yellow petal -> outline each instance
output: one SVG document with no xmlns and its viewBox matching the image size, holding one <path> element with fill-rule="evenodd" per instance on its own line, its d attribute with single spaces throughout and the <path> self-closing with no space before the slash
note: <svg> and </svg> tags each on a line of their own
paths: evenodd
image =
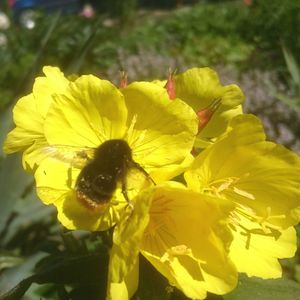
<svg viewBox="0 0 300 300">
<path fill-rule="evenodd" d="M 159 183 L 163 182 L 167 180 L 170 180 L 182 174 L 192 163 L 194 159 L 193 155 L 192 154 L 188 154 L 180 165 L 176 164 L 165 165 L 160 168 L 156 170 L 151 172 L 151 177 L 154 181 L 155 183 Z"/>
<path fill-rule="evenodd" d="M 29 172 L 35 172 L 36 169 L 41 162 L 41 161 L 45 159 L 48 155 L 44 150 L 48 145 L 48 144 L 44 136 L 44 135 L 37 139 L 36 139 L 34 143 L 23 151 L 22 164 L 24 169 Z"/>
<path fill-rule="evenodd" d="M 167 82 L 167 80 L 159 80 L 157 79 L 150 82 L 153 83 L 163 88 L 165 88 L 165 86 Z"/>
<path fill-rule="evenodd" d="M 75 82 L 70 83 L 68 91 L 63 94 L 59 94 L 55 95 L 55 102 L 50 106 L 45 125 L 45 135 L 49 144 L 56 144 L 87 147 L 96 147 L 106 140 L 116 138 L 120 138 L 124 135 L 126 116 L 126 110 L 123 97 L 116 87 L 107 81 L 101 80 L 89 74 L 89 76 L 80 76 Z"/>
<path fill-rule="evenodd" d="M 234 225 L 232 232 L 234 239 L 231 245 L 230 252 L 230 257 L 236 266 L 239 272 L 245 272 L 249 276 L 257 276 L 265 279 L 270 278 L 279 278 L 282 274 L 282 270 L 277 258 L 286 258 L 295 256 L 297 238 L 295 230 L 293 227 L 289 227 L 289 228 L 280 232 L 272 231 L 267 231 L 257 223 L 249 221 L 248 219 L 239 214 L 239 225 Z"/>
<path fill-rule="evenodd" d="M 232 238 L 224 223 L 227 218 L 232 206 L 226 202 L 216 202 L 214 198 L 196 193 L 186 189 L 182 186 L 170 184 L 167 186 L 157 186 L 150 211 L 150 221 L 145 233 L 141 249 L 142 253 L 171 283 L 184 292 L 186 296 L 195 299 L 204 299 L 207 291 L 219 294 L 223 294 L 228 292 L 235 287 L 237 279 L 237 274 L 235 268 L 227 256 L 228 247 Z"/>
<path fill-rule="evenodd" d="M 40 77 L 36 78 L 33 88 L 33 93 L 20 99 L 17 103 L 14 109 L 14 121 L 17 127 L 10 132 L 4 145 L 4 150 L 8 153 L 25 150 L 23 157 L 23 166 L 28 171 L 32 171 L 39 162 L 40 158 L 36 161 L 34 159 L 34 153 L 39 152 L 38 145 L 45 144 L 44 129 L 44 119 L 53 100 L 53 94 L 65 91 L 69 82 L 58 68 L 52 67 L 44 67 L 43 70 L 45 74 L 45 77 Z"/>
<path fill-rule="evenodd" d="M 193 110 L 183 102 L 179 100 L 170 101 L 167 93 L 165 89 L 153 83 L 139 82 L 135 82 L 122 90 L 128 110 L 127 128 L 126 138 L 130 146 L 133 150 L 133 157 L 135 161 L 139 163 L 149 172 L 155 171 L 166 165 L 180 165 L 189 153 L 193 145 L 197 129 L 197 118 Z"/>
<path fill-rule="evenodd" d="M 38 114 L 35 101 L 33 95 L 29 94 L 18 101 L 13 110 L 14 120 L 16 128 L 11 131 L 8 135 L 6 140 L 4 144 L 4 151 L 7 153 L 12 153 L 17 151 L 21 151 L 32 145 L 36 141 L 43 137 L 43 121 L 42 117 Z"/>
<path fill-rule="evenodd" d="M 138 287 L 138 283 L 139 279 L 138 277 L 139 273 L 139 260 L 137 260 L 136 263 L 133 268 L 127 275 L 124 281 L 117 283 L 111 282 L 109 278 L 108 280 L 107 297 L 108 300 L 128 300 L 133 296 L 136 291 Z"/>
<path fill-rule="evenodd" d="M 137 196 L 133 201 L 133 208 L 128 207 L 127 211 L 122 216 L 113 233 L 113 246 L 111 252 L 109 266 L 109 280 L 113 283 L 119 283 L 125 280 L 127 275 L 134 267 L 137 261 L 141 242 L 145 229 L 149 221 L 149 209 L 152 197 L 152 188 L 145 190 L 139 194 Z"/>
<path fill-rule="evenodd" d="M 208 106 L 211 102 L 211 100 L 219 98 L 222 94 L 222 90 L 217 73 L 213 70 L 209 68 L 193 68 L 188 70 L 181 74 L 175 75 L 174 79 L 176 95 L 177 97 L 182 99 L 190 105 L 197 111 Z"/>
<path fill-rule="evenodd" d="M 200 268 L 194 260 L 187 258 L 183 259 L 173 258 L 169 265 L 161 262 L 159 257 L 154 256 L 148 253 L 149 252 L 142 251 L 142 253 L 153 266 L 163 275 L 169 280 L 170 285 L 172 285 L 183 291 L 186 296 L 192 299 L 205 299 L 207 295 L 207 289 L 204 280 L 198 280 L 203 277 L 199 270 Z"/>
<path fill-rule="evenodd" d="M 57 67 L 46 66 L 43 68 L 43 72 L 45 75 L 45 77 L 37 77 L 34 84 L 33 89 L 33 94 L 36 100 L 36 105 L 38 113 L 44 118 L 45 118 L 48 111 L 49 107 L 53 100 L 53 95 L 57 93 L 64 93 L 68 86 L 69 81 L 64 75 Z"/>
<path fill-rule="evenodd" d="M 243 113 L 242 107 L 243 106 L 239 105 L 237 106 L 229 109 L 224 106 L 224 107 L 221 106 L 213 115 L 211 119 L 208 123 L 201 131 L 198 135 L 197 138 L 196 142 L 200 140 L 200 141 L 207 140 L 207 138 L 210 142 L 212 138 L 217 137 L 226 131 L 226 129 L 230 120 L 235 117 L 235 116 L 240 115 Z M 197 144 L 194 145 L 197 146 Z"/>
<path fill-rule="evenodd" d="M 176 76 L 174 78 L 176 92 L 176 96 L 181 99 L 185 101 L 190 105 L 197 111 L 206 107 L 215 99 L 222 98 L 222 104 L 227 107 L 231 107 L 232 108 L 237 106 L 243 102 L 244 96 L 240 89 L 235 85 L 222 86 L 219 80 L 217 73 L 213 70 L 209 68 L 192 68 L 183 73 Z"/>
</svg>

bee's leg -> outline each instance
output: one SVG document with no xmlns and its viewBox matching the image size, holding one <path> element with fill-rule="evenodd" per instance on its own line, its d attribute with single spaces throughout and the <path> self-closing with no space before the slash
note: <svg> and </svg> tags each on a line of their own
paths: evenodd
<svg viewBox="0 0 300 300">
<path fill-rule="evenodd" d="M 123 180 L 122 183 L 122 191 L 123 195 L 129 206 L 129 207 L 133 209 L 134 208 L 133 204 L 130 200 L 128 196 L 127 189 L 127 185 L 126 180 Z"/>
<path fill-rule="evenodd" d="M 133 167 L 137 169 L 143 173 L 147 178 L 149 180 L 155 185 L 157 184 L 155 182 L 150 175 L 145 171 L 143 167 L 141 167 L 138 163 L 134 162 L 132 163 L 134 163 Z"/>
<path fill-rule="evenodd" d="M 122 184 L 122 192 L 124 197 L 128 203 L 130 202 L 127 191 L 127 186 L 125 181 L 123 181 Z"/>
<path fill-rule="evenodd" d="M 67 174 L 68 177 L 67 178 L 67 185 L 70 189 L 72 185 L 72 163 L 68 169 Z"/>
</svg>

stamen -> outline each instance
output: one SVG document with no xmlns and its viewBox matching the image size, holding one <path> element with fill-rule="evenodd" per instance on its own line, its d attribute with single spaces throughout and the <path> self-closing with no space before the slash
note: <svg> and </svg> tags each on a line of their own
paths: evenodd
<svg viewBox="0 0 300 300">
<path fill-rule="evenodd" d="M 252 200 L 255 200 L 255 196 L 252 194 L 244 190 L 240 189 L 236 187 L 233 187 L 233 191 L 237 194 Z"/>
<path fill-rule="evenodd" d="M 132 136 L 134 127 L 137 121 L 137 114 L 134 114 L 129 127 L 126 132 L 126 137 Z"/>
<path fill-rule="evenodd" d="M 239 195 L 249 199 L 251 200 L 255 200 L 255 196 L 249 192 L 234 186 L 241 178 L 235 177 L 227 177 L 229 178 L 216 180 L 210 183 L 210 187 L 205 190 L 210 191 L 219 196 L 222 192 L 229 189 L 233 192 Z M 240 177 L 246 177 L 250 174 L 246 174 Z M 215 186 L 220 182 L 221 183 L 219 186 Z"/>
<path fill-rule="evenodd" d="M 163 263 L 167 261 L 171 261 L 175 256 L 182 256 L 186 255 L 188 256 L 192 254 L 192 252 L 190 248 L 189 248 L 185 245 L 177 245 L 167 250 L 161 258 L 160 261 Z"/>
<path fill-rule="evenodd" d="M 230 216 L 231 224 L 242 229 L 245 235 L 249 235 L 249 239 L 252 234 L 258 234 L 268 236 L 272 236 L 275 238 L 277 237 L 280 231 L 280 227 L 270 223 L 267 221 L 274 218 L 279 220 L 283 216 L 271 216 L 271 208 L 269 207 L 266 208 L 266 215 L 261 217 L 262 216 L 257 216 L 255 211 L 249 207 L 246 207 L 242 205 L 238 204 L 234 211 L 231 212 Z M 257 224 L 257 228 L 248 229 L 241 224 L 241 216 L 249 220 L 249 221 Z"/>
<path fill-rule="evenodd" d="M 147 131 L 147 130 L 148 129 L 136 131 L 134 134 L 134 128 L 137 121 L 137 114 L 135 114 L 132 119 L 130 124 L 124 136 L 124 139 L 127 140 L 131 147 L 135 149 L 135 153 L 139 151 L 138 149 L 138 145 L 143 145 L 143 141 L 145 138 Z M 150 154 L 153 150 L 153 147 L 149 152 Z"/>
<path fill-rule="evenodd" d="M 211 191 L 216 194 L 218 195 L 222 192 L 229 189 L 234 184 L 240 180 L 240 178 L 236 177 L 227 177 L 229 178 L 215 180 L 209 183 L 209 188 L 206 189 L 207 191 Z M 220 184 L 218 187 L 217 185 L 220 183 Z"/>
</svg>

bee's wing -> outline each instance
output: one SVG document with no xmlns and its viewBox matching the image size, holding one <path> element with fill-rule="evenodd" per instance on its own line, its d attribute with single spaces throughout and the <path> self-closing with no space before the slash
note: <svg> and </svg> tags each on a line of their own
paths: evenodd
<svg viewBox="0 0 300 300">
<path fill-rule="evenodd" d="M 83 168 L 87 163 L 88 162 L 93 159 L 95 150 L 94 148 L 86 147 L 79 147 L 64 145 L 48 145 L 43 148 L 44 153 L 47 157 L 51 157 L 57 159 L 66 163 L 70 163 L 73 167 L 78 168 Z"/>
</svg>

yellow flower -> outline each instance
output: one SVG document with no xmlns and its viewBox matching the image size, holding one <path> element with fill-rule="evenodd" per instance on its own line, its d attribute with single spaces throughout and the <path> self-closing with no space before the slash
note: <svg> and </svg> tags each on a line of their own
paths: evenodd
<svg viewBox="0 0 300 300">
<path fill-rule="evenodd" d="M 35 129 L 39 129 L 40 139 L 35 142 L 32 137 L 29 144 L 27 138 L 30 119 L 25 119 L 22 134 L 17 139 L 19 147 L 15 147 L 15 151 L 30 148 L 30 153 L 30 159 L 35 165 L 35 177 L 38 195 L 45 204 L 54 204 L 58 210 L 58 218 L 63 225 L 70 229 L 104 230 L 114 225 L 118 220 L 127 202 L 123 195 L 121 182 L 116 190 L 110 202 L 99 210 L 82 205 L 75 190 L 76 181 L 84 166 L 93 158 L 95 149 L 107 141 L 116 139 L 125 141 L 131 149 L 133 161 L 141 166 L 151 177 L 155 182 L 159 182 L 181 171 L 194 142 L 197 126 L 197 119 L 193 110 L 181 100 L 170 102 L 166 90 L 154 84 L 143 82 L 136 82 L 129 85 L 121 91 L 108 81 L 100 79 L 91 75 L 79 77 L 73 81 L 69 81 L 64 89 L 54 92 L 51 84 L 47 93 L 47 84 L 42 90 L 40 84 L 35 84 L 33 94 L 35 99 L 45 105 L 39 110 L 33 111 L 33 116 L 42 117 L 39 126 L 34 122 Z M 133 170 L 129 174 L 127 189 L 130 200 L 144 184 L 150 182 L 143 173 Z M 15 117 L 16 125 L 20 124 L 23 117 L 22 110 Z M 10 148 L 14 146 L 14 135 L 8 137 Z M 30 147 L 32 142 L 35 147 L 33 152 Z"/>
<path fill-rule="evenodd" d="M 9 154 L 19 151 L 24 151 L 23 158 L 23 167 L 29 171 L 36 168 L 36 163 L 40 160 L 36 157 L 42 154 L 37 151 L 43 145 L 46 143 L 43 130 L 43 124 L 49 107 L 53 99 L 52 95 L 56 93 L 63 93 L 68 85 L 69 81 L 64 76 L 62 72 L 58 68 L 46 66 L 42 69 L 46 77 L 37 77 L 34 84 L 32 93 L 19 99 L 13 110 L 14 121 L 17 127 L 9 133 L 4 144 L 4 151 Z"/>
<path fill-rule="evenodd" d="M 220 201 L 216 198 L 189 190 L 181 184 L 173 182 L 168 182 L 144 191 L 137 196 L 133 211 L 123 215 L 122 219 L 116 227 L 113 236 L 114 243 L 110 257 L 108 288 L 108 299 L 129 299 L 137 289 L 138 259 L 139 252 L 161 273 L 169 280 L 170 284 L 177 287 L 187 296 L 193 299 L 205 299 L 207 291 L 217 294 L 225 294 L 235 287 L 237 280 L 237 273 L 235 268 L 228 258 L 227 254 L 232 237 L 226 226 L 228 216 L 233 207 L 227 200 Z"/>
<path fill-rule="evenodd" d="M 292 257 L 296 249 L 296 235 L 293 226 L 300 221 L 300 183 L 299 179 L 300 167 L 300 160 L 298 156 L 280 145 L 266 141 L 262 126 L 259 120 L 251 115 L 242 115 L 234 118 L 230 123 L 226 134 L 219 138 L 215 144 L 205 149 L 195 160 L 191 167 L 185 174 L 185 178 L 189 187 L 194 190 L 208 195 L 212 195 L 232 201 L 236 207 L 231 214 L 231 222 L 230 227 L 234 238 L 230 248 L 230 257 L 240 272 L 244 272 L 251 276 L 258 276 L 264 278 L 273 278 L 280 277 L 282 273 L 278 258 Z"/>
</svg>

